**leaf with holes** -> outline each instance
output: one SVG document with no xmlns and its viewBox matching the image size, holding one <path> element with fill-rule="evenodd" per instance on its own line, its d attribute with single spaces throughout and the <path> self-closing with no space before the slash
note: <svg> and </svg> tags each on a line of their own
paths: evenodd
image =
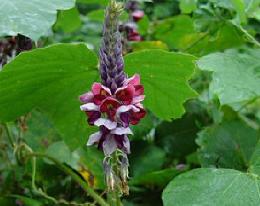
<svg viewBox="0 0 260 206">
<path fill-rule="evenodd" d="M 55 22 L 57 14 L 57 10 L 66 10 L 72 8 L 74 5 L 74 0 L 32 0 L 28 1 L 16 0 L 8 1 L 4 0 L 0 0 L 0 36 L 11 35 L 9 36 L 14 36 L 18 34 L 22 34 L 36 41 L 42 36 L 46 34 L 51 27 Z"/>
</svg>

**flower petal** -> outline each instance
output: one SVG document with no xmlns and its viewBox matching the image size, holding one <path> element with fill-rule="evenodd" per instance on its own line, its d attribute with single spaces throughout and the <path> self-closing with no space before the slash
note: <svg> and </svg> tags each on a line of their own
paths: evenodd
<svg viewBox="0 0 260 206">
<path fill-rule="evenodd" d="M 124 139 L 123 143 L 124 147 L 126 153 L 129 154 L 130 152 L 130 142 L 127 136 L 128 135 L 124 135 Z"/>
<path fill-rule="evenodd" d="M 129 85 L 129 84 L 133 85 L 133 86 L 141 84 L 140 83 L 140 75 L 139 74 L 135 74 L 135 75 L 130 78 L 129 78 L 125 81 L 125 85 Z"/>
<path fill-rule="evenodd" d="M 100 83 L 96 83 L 96 81 L 92 86 L 92 91 L 94 95 L 100 95 L 102 89 L 106 91 L 108 94 L 109 95 L 111 95 L 111 93 L 110 89 L 106 87 Z"/>
<path fill-rule="evenodd" d="M 88 92 L 84 94 L 79 97 L 80 101 L 83 103 L 87 103 L 91 102 L 94 96 L 92 92 Z"/>
<path fill-rule="evenodd" d="M 119 113 L 124 113 L 129 111 L 132 110 L 135 112 L 138 112 L 139 110 L 139 108 L 138 108 L 133 105 L 124 105 L 120 106 L 117 110 L 117 115 L 121 114 Z"/>
<path fill-rule="evenodd" d="M 98 126 L 101 127 L 99 126 L 104 126 L 110 130 L 112 130 L 116 128 L 117 126 L 117 122 L 114 122 L 108 119 L 104 118 L 100 118 L 94 122 L 94 125 Z"/>
<path fill-rule="evenodd" d="M 100 138 L 102 137 L 102 133 L 101 132 L 97 132 L 89 136 L 88 143 L 87 141 L 87 146 L 90 146 L 98 142 L 99 142 Z"/>
<path fill-rule="evenodd" d="M 125 128 L 126 127 L 117 127 L 117 128 L 111 131 L 111 134 L 121 135 L 126 134 L 133 134 L 133 133 L 129 127 Z"/>
<path fill-rule="evenodd" d="M 103 142 L 103 150 L 105 154 L 105 156 L 110 156 L 115 150 L 116 152 L 117 147 L 117 143 L 113 136 L 114 135 L 109 135 L 105 138 L 107 139 Z"/>
<path fill-rule="evenodd" d="M 145 95 L 140 95 L 135 97 L 134 96 L 132 103 L 135 104 L 142 102 L 145 98 Z"/>
<path fill-rule="evenodd" d="M 80 109 L 83 111 L 99 111 L 99 106 L 98 106 L 93 103 L 86 103 L 88 104 L 84 104 L 80 106 Z"/>
</svg>

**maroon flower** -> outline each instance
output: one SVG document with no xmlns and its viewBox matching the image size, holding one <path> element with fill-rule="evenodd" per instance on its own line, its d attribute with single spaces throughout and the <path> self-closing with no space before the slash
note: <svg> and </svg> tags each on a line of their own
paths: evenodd
<svg viewBox="0 0 260 206">
<path fill-rule="evenodd" d="M 106 113 L 109 119 L 113 120 L 115 116 L 117 109 L 120 105 L 120 104 L 117 100 L 112 97 L 109 97 L 103 101 L 100 107 L 100 111 L 103 113 Z"/>
<path fill-rule="evenodd" d="M 132 14 L 133 20 L 137 22 L 143 18 L 144 16 L 144 11 L 140 10 L 135 10 Z"/>
<path fill-rule="evenodd" d="M 120 88 L 118 89 L 115 94 L 118 101 L 122 102 L 122 104 L 128 105 L 132 103 L 135 92 L 135 90 L 134 86 L 130 85 L 127 86 L 122 88 Z"/>
</svg>

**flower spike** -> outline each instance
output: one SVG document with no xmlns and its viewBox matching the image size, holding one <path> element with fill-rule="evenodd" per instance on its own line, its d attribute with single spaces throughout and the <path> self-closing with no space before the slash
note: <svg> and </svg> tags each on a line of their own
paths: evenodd
<svg viewBox="0 0 260 206">
<path fill-rule="evenodd" d="M 124 7 L 121 3 L 118 3 L 114 0 L 111 1 L 106 10 L 103 32 L 103 37 L 100 52 L 100 74 L 102 82 L 100 83 L 95 82 L 90 91 L 80 96 L 81 105 L 80 109 L 86 113 L 89 125 L 97 126 L 100 131 L 93 134 L 88 138 L 87 146 L 96 145 L 104 152 L 105 158 L 103 162 L 106 180 L 109 190 L 115 190 L 119 188 L 122 193 L 128 194 L 128 188 L 127 184 L 128 174 L 128 161 L 127 156 L 130 152 L 130 143 L 127 135 L 133 134 L 129 126 L 138 124 L 141 118 L 145 116 L 146 112 L 143 107 L 142 102 L 144 99 L 144 88 L 140 82 L 140 77 L 137 73 L 133 77 L 128 78 L 124 71 L 124 64 L 122 50 L 121 37 L 118 28 L 119 17 Z"/>
</svg>

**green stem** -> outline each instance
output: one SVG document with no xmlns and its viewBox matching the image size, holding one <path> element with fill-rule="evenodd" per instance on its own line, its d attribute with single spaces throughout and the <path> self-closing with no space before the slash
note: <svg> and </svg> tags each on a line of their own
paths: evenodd
<svg viewBox="0 0 260 206">
<path fill-rule="evenodd" d="M 8 126 L 7 123 L 4 123 L 3 126 L 5 128 L 8 139 L 10 143 L 13 148 L 15 147 L 15 144 L 12 136 Z"/>
<path fill-rule="evenodd" d="M 73 172 L 73 170 L 68 167 L 67 167 L 54 158 L 49 156 L 45 154 L 37 153 L 32 153 L 27 156 L 35 157 L 39 157 L 46 158 L 54 163 L 55 163 L 56 166 L 63 171 L 68 175 L 70 175 L 72 178 L 74 180 L 82 187 L 84 191 L 88 193 L 96 202 L 102 206 L 109 206 L 104 199 L 97 194 L 94 190 L 87 185 L 87 184 L 80 176 Z"/>
<path fill-rule="evenodd" d="M 110 191 L 108 194 L 109 200 L 110 205 L 113 206 L 122 206 L 120 196 L 119 190 L 117 186 L 116 187 L 115 189 L 114 187 L 114 191 Z M 118 160 L 117 162 L 118 158 L 117 152 L 114 152 L 113 157 L 112 155 L 112 160 L 113 170 L 114 170 L 117 177 L 119 177 L 119 171 Z"/>
</svg>

